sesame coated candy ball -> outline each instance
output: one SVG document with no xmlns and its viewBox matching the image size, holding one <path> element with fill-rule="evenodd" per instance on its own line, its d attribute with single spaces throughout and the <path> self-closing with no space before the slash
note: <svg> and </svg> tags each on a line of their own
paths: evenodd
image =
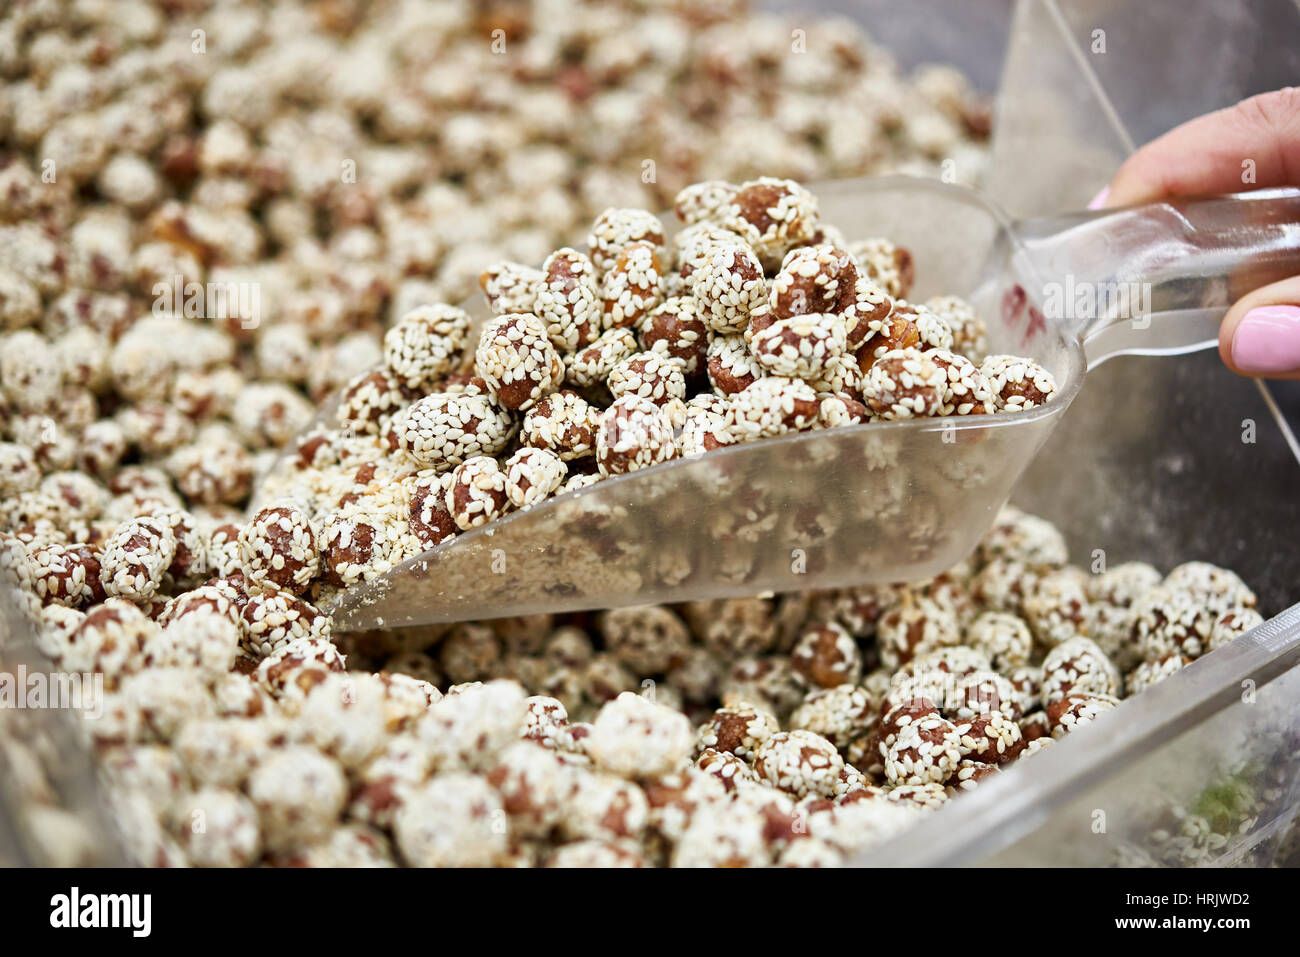
<svg viewBox="0 0 1300 957">
<path fill-rule="evenodd" d="M 502 515 L 509 507 L 510 502 L 507 493 L 507 477 L 497 460 L 488 456 L 477 456 L 467 460 L 453 470 L 447 492 L 447 507 L 458 527 L 465 531 L 484 525 Z"/>
<path fill-rule="evenodd" d="M 559 822 L 570 784 L 567 768 L 554 752 L 529 741 L 521 741 L 507 748 L 498 756 L 497 763 L 486 775 L 487 781 L 499 794 L 503 809 L 509 818 L 509 829 L 514 834 L 543 837 Z"/>
<path fill-rule="evenodd" d="M 602 301 L 603 325 L 610 328 L 636 325 L 663 300 L 663 275 L 655 245 L 646 241 L 637 241 L 626 246 L 604 277 L 602 285 Z"/>
<path fill-rule="evenodd" d="M 764 867 L 770 863 L 771 855 L 766 837 L 767 820 L 760 810 L 741 805 L 728 806 L 711 802 L 700 806 L 692 816 L 690 823 L 673 849 L 670 862 L 672 867 Z"/>
<path fill-rule="evenodd" d="M 721 782 L 725 790 L 729 793 L 746 784 L 757 783 L 757 779 L 747 763 L 730 752 L 722 752 L 712 749 L 704 749 L 696 760 L 696 767 L 701 771 L 714 777 Z"/>
<path fill-rule="evenodd" d="M 592 839 L 599 840 L 638 840 L 643 836 L 649 820 L 649 807 L 644 791 L 634 783 L 614 775 L 579 771 L 573 775 L 571 787 L 563 807 L 563 815 L 560 825 L 561 833 L 570 840 Z"/>
<path fill-rule="evenodd" d="M 634 395 L 649 400 L 658 406 L 663 406 L 673 398 L 685 400 L 687 390 L 682 365 L 678 360 L 653 352 L 639 352 L 621 361 L 611 369 L 606 384 L 615 399 L 628 395 Z"/>
<path fill-rule="evenodd" d="M 443 697 L 433 703 L 416 725 L 416 734 L 432 752 L 434 768 L 438 770 L 461 769 L 481 771 L 490 770 L 499 754 L 519 738 L 527 710 L 525 690 L 514 682 L 505 679 L 451 686 Z"/>
<path fill-rule="evenodd" d="M 855 257 L 865 275 L 883 287 L 892 298 L 899 298 L 907 295 L 914 279 L 914 262 L 910 251 L 882 238 L 872 238 L 849 244 L 848 249 Z"/>
<path fill-rule="evenodd" d="M 505 476 L 505 491 L 510 504 L 516 508 L 524 508 L 542 501 L 562 486 L 567 475 L 567 468 L 559 456 L 548 450 L 536 448 L 524 448 L 514 453 L 502 466 Z"/>
<path fill-rule="evenodd" d="M 995 669 L 1006 672 L 1013 668 L 1027 664 L 1033 649 L 1033 637 L 1028 625 L 1018 616 L 1004 612 L 988 611 L 980 614 L 967 629 L 966 640 L 970 646 L 985 652 Z"/>
<path fill-rule="evenodd" d="M 732 706 L 720 708 L 700 726 L 696 735 L 696 751 L 712 749 L 737 755 L 750 760 L 757 750 L 772 736 L 780 731 L 780 726 L 774 717 L 765 709 L 744 703 L 738 703 Z"/>
<path fill-rule="evenodd" d="M 583 840 L 566 844 L 554 852 L 544 864 L 549 868 L 641 868 L 651 866 L 635 842 L 626 841 Z"/>
<path fill-rule="evenodd" d="M 357 377 L 344 388 L 336 414 L 338 427 L 349 430 L 353 434 L 378 434 L 384 421 L 401 409 L 409 400 L 396 376 L 382 370 L 376 370 Z"/>
<path fill-rule="evenodd" d="M 1118 670 L 1095 642 L 1085 636 L 1077 636 L 1066 640 L 1049 651 L 1042 663 L 1043 676 L 1041 697 L 1044 707 L 1057 699 L 1073 692 L 1078 692 L 1116 696 L 1120 693 L 1120 676 Z"/>
<path fill-rule="evenodd" d="M 1045 710 L 1052 737 L 1058 739 L 1086 724 L 1095 720 L 1118 705 L 1118 700 L 1112 696 L 1084 693 L 1068 693 L 1051 703 Z"/>
<path fill-rule="evenodd" d="M 247 579 L 256 586 L 268 584 L 300 595 L 316 575 L 320 564 L 316 538 L 311 521 L 307 514 L 290 502 L 263 508 L 242 529 L 238 538 L 242 570 Z"/>
<path fill-rule="evenodd" d="M 323 523 L 318 540 L 320 568 L 324 582 L 339 587 L 346 587 L 363 580 L 371 580 L 389 569 L 393 562 L 395 547 L 389 526 L 384 517 L 359 506 L 349 506 L 329 515 Z"/>
<path fill-rule="evenodd" d="M 1042 675 L 1042 670 L 1040 666 L 1027 664 L 1007 669 L 1004 673 L 1014 691 L 1015 708 L 1022 716 L 1040 706 Z"/>
<path fill-rule="evenodd" d="M 423 549 L 431 549 L 454 537 L 460 531 L 447 505 L 446 494 L 449 475 L 445 472 L 441 475 L 421 475 L 413 484 L 408 509 L 408 528 Z M 362 566 L 368 562 L 359 562 Z"/>
<path fill-rule="evenodd" d="M 980 370 L 988 381 L 994 400 L 994 410 L 1000 412 L 1011 412 L 1030 409 L 1046 404 L 1057 392 L 1054 376 L 1032 359 L 1007 355 L 993 355 L 986 358 L 981 365 Z"/>
<path fill-rule="evenodd" d="M 939 415 L 971 415 L 984 414 L 992 410 L 993 400 L 991 388 L 979 369 L 965 356 L 942 349 L 932 349 L 925 353 L 946 374 L 946 383 L 939 411 Z"/>
<path fill-rule="evenodd" d="M 0 442 L 0 492 L 7 497 L 37 488 L 41 480 L 41 470 L 31 449 L 27 446 L 11 442 Z"/>
<path fill-rule="evenodd" d="M 199 609 L 183 615 L 179 624 L 174 623 L 165 625 L 158 639 L 158 648 L 154 655 L 156 662 L 160 664 L 200 670 L 211 676 L 219 676 L 229 671 L 239 655 L 242 636 L 242 626 L 238 620 L 201 605 Z"/>
<path fill-rule="evenodd" d="M 485 325 L 476 354 L 476 369 L 496 402 L 508 410 L 527 410 L 543 397 L 558 388 L 565 374 L 564 364 L 559 354 L 551 344 L 544 325 L 535 315 L 513 313 L 497 317 Z"/>
<path fill-rule="evenodd" d="M 719 226 L 713 221 L 701 221 L 682 230 L 672 238 L 677 255 L 678 273 L 684 291 L 689 292 L 694 273 L 711 259 L 717 246 L 746 247 L 747 243 L 739 234 Z"/>
<path fill-rule="evenodd" d="M 952 775 L 961 759 L 961 739 L 957 727 L 947 720 L 932 716 L 919 719 L 902 728 L 885 755 L 885 774 L 891 785 L 932 783 L 941 784 Z"/>
<path fill-rule="evenodd" d="M 383 684 L 371 673 L 331 673 L 307 694 L 298 711 L 303 738 L 337 761 L 346 769 L 354 771 L 383 749 L 387 734 Z"/>
<path fill-rule="evenodd" d="M 994 709 L 977 715 L 968 721 L 962 722 L 957 725 L 962 757 L 994 765 L 1004 764 L 1014 760 L 1023 751 L 1025 744 L 1021 730 L 1017 721 L 1002 711 Z"/>
<path fill-rule="evenodd" d="M 1219 617 L 1211 629 L 1205 650 L 1211 651 L 1228 644 L 1264 622 L 1263 616 L 1252 608 L 1235 608 Z"/>
<path fill-rule="evenodd" d="M 597 270 L 603 275 L 615 266 L 618 259 L 631 244 L 642 241 L 649 243 L 658 254 L 662 254 L 665 240 L 662 222 L 654 215 L 644 210 L 625 208 L 610 208 L 602 212 L 593 223 L 588 240 L 592 260 Z"/>
<path fill-rule="evenodd" d="M 750 441 L 808 429 L 816 425 L 820 402 L 814 389 L 807 382 L 780 376 L 764 376 L 733 396 L 727 411 L 726 422 L 729 433 L 740 441 Z"/>
<path fill-rule="evenodd" d="M 620 327 L 608 330 L 586 347 L 569 357 L 567 364 L 567 374 L 570 381 L 580 388 L 587 389 L 603 385 L 615 365 L 639 351 L 635 333 L 630 328 Z"/>
<path fill-rule="evenodd" d="M 336 762 L 310 747 L 292 746 L 272 752 L 251 775 L 248 782 L 248 795 L 259 815 L 263 840 L 268 850 L 289 850 L 326 837 L 345 805 L 347 787 L 343 772 Z"/>
<path fill-rule="evenodd" d="M 601 414 L 599 409 L 571 390 L 562 390 L 544 398 L 525 414 L 520 430 L 520 441 L 525 445 L 555 453 L 562 461 L 571 462 L 594 454 Z"/>
<path fill-rule="evenodd" d="M 1019 695 L 1014 687 L 1006 677 L 994 671 L 977 671 L 956 678 L 941 704 L 942 712 L 953 721 L 968 721 L 991 710 L 1001 710 L 1017 720 L 1021 715 L 1018 706 Z"/>
<path fill-rule="evenodd" d="M 204 788 L 182 800 L 178 818 L 183 824 L 176 829 L 183 848 L 192 864 L 199 867 L 243 867 L 252 865 L 257 859 L 261 845 L 258 811 L 250 801 L 236 791 L 219 788 Z M 191 826 L 201 821 L 203 826 Z"/>
<path fill-rule="evenodd" d="M 720 245 L 712 248 L 710 257 L 691 274 L 690 283 L 701 320 L 714 332 L 726 335 L 744 332 L 752 312 L 766 305 L 767 289 L 762 266 L 753 251 L 744 246 Z"/>
<path fill-rule="evenodd" d="M 1036 516 L 1028 515 L 1008 505 L 1002 511 L 980 545 L 980 559 L 987 564 L 997 559 L 1013 560 L 1031 568 L 1042 569 L 1065 565 L 1068 559 L 1068 547 L 1061 532 L 1048 522 Z"/>
<path fill-rule="evenodd" d="M 534 695 L 526 699 L 527 709 L 522 734 L 525 739 L 546 748 L 561 749 L 568 744 L 568 713 L 562 702 L 555 698 L 543 695 Z"/>
<path fill-rule="evenodd" d="M 723 211 L 735 195 L 737 186 L 722 180 L 708 180 L 689 185 L 678 192 L 673 203 L 674 212 L 682 223 L 689 226 L 699 222 L 720 219 Z"/>
<path fill-rule="evenodd" d="M 879 319 L 860 320 L 851 335 L 851 339 L 861 337 L 862 343 L 855 354 L 861 372 L 865 373 L 886 353 L 897 350 L 925 349 L 914 316 L 903 310 L 891 306 L 891 311 Z"/>
<path fill-rule="evenodd" d="M 586 750 L 597 766 L 611 773 L 630 778 L 651 778 L 670 773 L 689 760 L 692 752 L 693 735 L 690 724 L 685 715 L 630 692 L 625 692 L 603 706 L 594 720 L 590 736 L 586 740 Z"/>
<path fill-rule="evenodd" d="M 792 712 L 789 721 L 792 730 L 807 730 L 825 737 L 844 753 L 850 743 L 871 731 L 878 719 L 878 710 L 871 696 L 865 689 L 853 684 L 844 684 L 836 687 L 820 688 L 810 693 L 799 707 Z"/>
<path fill-rule="evenodd" d="M 471 318 L 461 309 L 446 304 L 434 304 L 416 308 L 404 315 L 384 336 L 384 353 L 387 368 L 404 388 L 422 390 L 432 386 L 452 369 L 463 351 L 471 329 Z"/>
<path fill-rule="evenodd" d="M 633 395 L 625 395 L 615 400 L 602 416 L 596 447 L 597 464 L 602 475 L 618 475 L 659 464 L 676 457 L 676 448 L 672 427 L 657 405 L 648 399 Z"/>
<path fill-rule="evenodd" d="M 107 596 L 101 581 L 101 568 L 98 549 L 88 545 L 62 545 L 52 544 L 29 550 L 29 575 L 27 585 L 44 604 L 53 603 L 70 607 L 80 606 L 102 601 Z"/>
<path fill-rule="evenodd" d="M 766 263 L 779 264 L 790 247 L 812 242 L 818 227 L 818 214 L 816 201 L 812 194 L 796 182 L 768 177 L 762 177 L 740 185 L 724 212 L 720 225 L 740 233 Z"/>
<path fill-rule="evenodd" d="M 884 757 L 889 746 L 893 744 L 902 729 L 915 722 L 928 717 L 942 717 L 936 704 L 931 698 L 920 696 L 914 692 L 901 695 L 896 700 L 887 699 L 882 706 L 882 716 L 877 731 L 877 738 L 880 749 L 880 757 Z"/>
<path fill-rule="evenodd" d="M 953 341 L 951 329 L 946 322 L 923 305 L 908 302 L 904 300 L 897 300 L 894 305 L 892 317 L 908 317 L 916 327 L 918 339 L 917 347 L 925 351 L 940 350 L 947 352 L 952 349 Z"/>
<path fill-rule="evenodd" d="M 1159 585 L 1163 579 L 1161 573 L 1147 562 L 1132 561 L 1111 567 L 1101 573 L 1090 577 L 1086 588 L 1088 597 L 1095 602 L 1102 602 L 1119 607 L 1129 607 L 1144 594 Z"/>
<path fill-rule="evenodd" d="M 840 395 L 833 395 L 822 399 L 818 410 L 818 422 L 824 428 L 838 428 L 863 423 L 870 420 L 871 414 L 865 405 L 850 396 Z"/>
<path fill-rule="evenodd" d="M 1215 611 L 1226 611 L 1236 607 L 1253 608 L 1257 602 L 1256 596 L 1234 572 L 1203 561 L 1191 561 L 1178 566 L 1172 569 L 1162 584 L 1168 588 L 1186 593 Z"/>
<path fill-rule="evenodd" d="M 287 642 L 260 661 L 255 672 L 258 686 L 284 704 L 295 705 L 331 674 L 345 670 L 346 659 L 326 637 L 313 636 Z"/>
<path fill-rule="evenodd" d="M 683 374 L 690 380 L 704 373 L 709 345 L 709 331 L 699 316 L 698 301 L 692 296 L 674 296 L 654 308 L 638 325 L 638 336 L 641 344 L 646 351 L 662 354 L 681 361 Z"/>
<path fill-rule="evenodd" d="M 816 383 L 823 382 L 833 374 L 831 367 L 847 353 L 846 326 L 841 317 L 828 314 L 801 314 L 790 318 L 778 320 L 753 335 L 750 345 L 753 354 L 766 371 L 774 375 L 803 379 Z"/>
<path fill-rule="evenodd" d="M 1068 566 L 1044 574 L 1025 595 L 1023 601 L 1023 614 L 1039 644 L 1050 649 L 1071 638 L 1089 634 L 1095 615 L 1086 594 L 1087 575 L 1079 570 Z"/>
<path fill-rule="evenodd" d="M 886 323 L 894 308 L 894 302 L 884 288 L 859 272 L 854 288 L 854 298 L 851 305 L 843 310 L 848 327 L 847 339 L 848 347 L 856 353 L 862 348 L 868 339 L 885 331 Z M 884 351 L 892 347 L 885 344 L 888 336 L 875 343 L 869 355 L 874 362 L 876 348 L 884 345 Z M 901 327 L 906 331 L 907 325 L 905 321 Z"/>
<path fill-rule="evenodd" d="M 70 671 L 103 673 L 106 687 L 113 690 L 123 677 L 136 671 L 145 664 L 145 648 L 158 635 L 158 627 L 137 607 L 122 599 L 111 598 L 91 608 L 64 641 L 59 665 Z"/>
<path fill-rule="evenodd" d="M 538 312 L 536 305 L 538 295 L 547 277 L 547 272 L 518 263 L 503 261 L 491 265 L 479 276 L 479 283 L 489 307 L 494 313 L 501 314 L 516 312 Z"/>
<path fill-rule="evenodd" d="M 425 468 L 443 469 L 453 467 L 476 455 L 493 455 L 501 450 L 509 439 L 513 424 L 509 414 L 493 405 L 486 395 L 468 393 L 436 393 L 420 399 L 411 405 L 404 416 L 398 438 L 401 451 L 416 464 Z"/>
<path fill-rule="evenodd" d="M 707 347 L 706 368 L 712 388 L 720 395 L 733 395 L 743 391 L 765 374 L 762 365 L 755 359 L 743 337 L 732 335 L 719 335 L 714 337 Z"/>
<path fill-rule="evenodd" d="M 881 661 L 887 667 L 897 669 L 919 654 L 945 646 L 961 644 L 961 631 L 956 618 L 948 608 L 928 598 L 921 598 L 894 605 L 882 614 L 877 624 L 877 640 Z"/>
<path fill-rule="evenodd" d="M 100 556 L 100 577 L 106 594 L 134 601 L 146 601 L 154 597 L 162 583 L 164 575 L 175 558 L 177 543 L 174 531 L 157 518 L 142 517 L 124 522 L 105 543 Z"/>
<path fill-rule="evenodd" d="M 938 296 L 925 301 L 926 308 L 943 319 L 949 325 L 953 338 L 952 350 L 977 362 L 983 361 L 986 350 L 986 330 L 983 321 L 979 318 L 971 304 L 957 296 Z"/>
<path fill-rule="evenodd" d="M 543 321 L 553 346 L 566 356 L 586 347 L 596 340 L 604 328 L 602 312 L 603 307 L 596 268 L 587 256 L 573 249 L 565 247 L 552 253 L 543 264 L 543 277 L 538 289 L 533 308 L 527 311 L 534 313 Z"/>
<path fill-rule="evenodd" d="M 848 252 L 829 243 L 792 250 L 786 257 L 780 270 L 770 283 L 769 302 L 773 318 L 782 319 L 793 316 L 823 313 L 842 314 L 854 307 L 857 296 L 858 265 Z"/>
<path fill-rule="evenodd" d="M 862 665 L 861 653 L 853 637 L 840 625 L 831 622 L 816 625 L 804 631 L 795 644 L 791 652 L 791 660 L 795 670 L 805 677 L 812 685 L 823 688 L 833 688 L 843 684 L 855 684 L 861 675 Z"/>
<path fill-rule="evenodd" d="M 685 660 L 690 644 L 690 633 L 684 622 L 669 609 L 659 606 L 629 606 L 604 612 L 600 619 L 600 627 L 606 646 L 618 660 L 639 674 L 660 674 L 676 668 Z"/>
<path fill-rule="evenodd" d="M 1155 660 L 1171 653 L 1176 653 L 1194 659 L 1204 653 L 1216 621 L 1216 612 L 1199 602 L 1188 592 L 1162 584 L 1138 599 L 1131 608 L 1133 635 L 1138 653 L 1144 660 Z"/>
<path fill-rule="evenodd" d="M 1171 652 L 1159 658 L 1139 663 L 1125 678 L 1124 684 L 1127 694 L 1132 696 L 1170 677 L 1190 664 L 1192 660 L 1176 652 Z"/>
<path fill-rule="evenodd" d="M 312 605 L 290 592 L 267 585 L 261 590 L 250 593 L 241 613 L 244 624 L 244 648 L 251 655 L 262 658 L 272 654 L 298 639 L 328 639 L 331 630 L 330 619 Z"/>
<path fill-rule="evenodd" d="M 909 677 L 922 677 L 932 672 L 961 678 L 976 672 L 991 670 L 991 663 L 987 654 L 980 650 L 966 645 L 954 645 L 941 647 L 919 653 L 909 662 L 902 664 L 895 674 L 895 678 Z M 891 682 L 891 686 L 897 682 Z"/>
<path fill-rule="evenodd" d="M 862 391 L 864 402 L 872 412 L 884 419 L 894 420 L 937 415 L 941 410 L 947 387 L 947 372 L 926 354 L 914 349 L 899 349 L 886 352 L 872 364 L 862 380 Z"/>
<path fill-rule="evenodd" d="M 957 770 L 945 783 L 945 787 L 956 793 L 972 790 L 982 781 L 997 774 L 1000 770 L 996 765 L 970 759 L 963 759 L 959 764 Z"/>
<path fill-rule="evenodd" d="M 770 785 L 798 798 L 813 795 L 833 798 L 844 763 L 843 759 L 832 743 L 822 736 L 809 731 L 795 730 L 775 733 L 758 748 L 753 758 L 753 767 L 756 774 Z"/>
</svg>

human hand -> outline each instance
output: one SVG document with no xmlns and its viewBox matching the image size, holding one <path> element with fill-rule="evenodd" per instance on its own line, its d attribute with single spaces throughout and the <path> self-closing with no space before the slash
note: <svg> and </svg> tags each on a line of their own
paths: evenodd
<svg viewBox="0 0 1300 957">
<path fill-rule="evenodd" d="M 1111 182 L 1090 204 L 1090 208 L 1117 207 L 1169 197 L 1238 192 L 1247 189 L 1300 185 L 1300 88 L 1290 87 L 1248 98 L 1237 105 L 1193 119 L 1142 147 L 1125 162 Z M 1220 327 L 1219 352 L 1227 367 L 1244 376 L 1300 380 L 1300 275 L 1252 291 L 1232 306 Z"/>
</svg>

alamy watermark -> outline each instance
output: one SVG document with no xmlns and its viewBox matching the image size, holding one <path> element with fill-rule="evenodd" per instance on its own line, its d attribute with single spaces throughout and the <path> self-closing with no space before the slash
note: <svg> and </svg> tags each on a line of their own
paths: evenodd
<svg viewBox="0 0 1300 957">
<path fill-rule="evenodd" d="M 260 283 L 238 281 L 214 282 L 185 281 L 182 275 L 176 274 L 170 282 L 160 281 L 154 284 L 151 290 L 154 297 L 152 308 L 153 316 L 160 317 L 171 315 L 194 319 L 207 319 L 225 321 L 236 318 L 243 329 L 256 329 L 260 323 Z"/>
<path fill-rule="evenodd" d="M 1077 281 L 1072 274 L 1067 274 L 1064 282 L 1049 282 L 1043 286 L 1042 313 L 1049 319 L 1057 320 L 1068 319 L 1090 320 L 1104 318 L 1114 321 L 1130 320 L 1136 330 L 1150 327 L 1152 308 L 1152 284 L 1147 282 L 1101 282 Z"/>
<path fill-rule="evenodd" d="M 82 711 L 87 718 L 96 719 L 102 717 L 104 705 L 104 677 L 102 673 L 93 673 L 28 671 L 26 665 L 19 664 L 13 671 L 0 672 L 0 709 L 62 709 Z"/>
</svg>

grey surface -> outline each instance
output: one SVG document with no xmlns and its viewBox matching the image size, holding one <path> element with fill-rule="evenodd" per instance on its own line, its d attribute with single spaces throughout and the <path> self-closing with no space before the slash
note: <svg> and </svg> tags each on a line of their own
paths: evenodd
<svg viewBox="0 0 1300 957">
<path fill-rule="evenodd" d="M 1223 367 L 1213 352 L 1175 358 L 1121 357 L 1089 373 L 1081 393 L 1013 495 L 1013 501 L 1052 520 L 1067 534 L 1074 561 L 1090 565 L 1094 549 L 1104 549 L 1108 565 L 1131 559 L 1149 560 L 1164 570 L 1181 561 L 1203 559 L 1233 568 L 1258 592 L 1265 611 L 1272 614 L 1300 599 L 1300 551 L 1295 540 L 1300 524 L 1300 467 L 1253 382 L 1238 378 Z M 1245 419 L 1255 421 L 1256 443 L 1242 443 Z"/>
</svg>

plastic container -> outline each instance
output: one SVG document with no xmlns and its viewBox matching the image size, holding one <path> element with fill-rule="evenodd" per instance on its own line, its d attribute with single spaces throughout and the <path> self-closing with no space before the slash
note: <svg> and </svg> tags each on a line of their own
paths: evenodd
<svg viewBox="0 0 1300 957">
<path fill-rule="evenodd" d="M 1096 371 L 1013 495 L 1013 501 L 1052 520 L 1066 532 L 1075 562 L 1148 560 L 1163 568 L 1188 559 L 1209 559 L 1237 570 L 1257 590 L 1264 612 L 1282 612 L 1247 635 L 1134 698 L 1099 722 L 993 780 L 862 859 L 861 864 L 918 866 L 1299 865 L 1297 815 L 1300 805 L 1300 604 L 1300 547 L 1300 448 L 1268 385 L 1241 380 L 1226 371 L 1212 353 L 1157 361 L 1120 358 Z M 1089 4 L 1025 1 L 1018 7 L 1000 101 L 992 189 L 1009 208 L 1036 213 L 1076 206 L 1107 180 L 1106 154 L 1117 164 L 1128 148 L 1186 119 L 1293 80 L 1300 62 L 1300 11 L 1286 3 Z M 1109 44 L 1104 69 L 1090 48 L 1095 29 L 1105 29 Z M 1178 57 L 1152 56 L 1151 49 L 1178 49 Z M 1035 128 L 1024 110 L 1051 119 Z"/>
</svg>

